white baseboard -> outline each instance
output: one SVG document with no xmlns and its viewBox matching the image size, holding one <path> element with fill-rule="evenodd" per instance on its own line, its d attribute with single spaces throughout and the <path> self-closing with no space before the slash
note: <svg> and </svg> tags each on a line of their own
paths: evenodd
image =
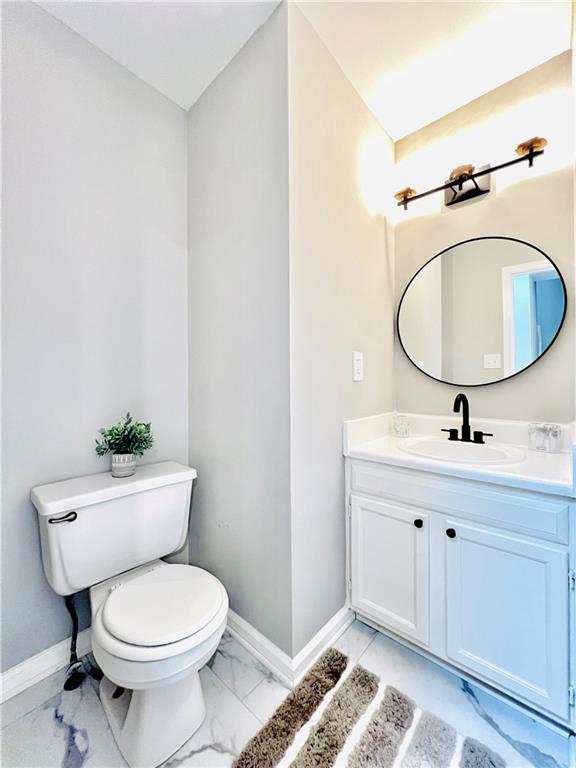
<svg viewBox="0 0 576 768">
<path fill-rule="evenodd" d="M 265 666 L 269 669 L 283 682 L 292 688 L 292 669 L 291 665 L 292 659 L 282 650 L 251 625 L 230 609 L 228 615 L 227 628 L 231 635 Z"/>
<path fill-rule="evenodd" d="M 0 703 L 6 701 L 24 690 L 68 665 L 70 656 L 70 637 L 58 643 L 3 672 L 0 677 Z M 77 643 L 77 654 L 79 658 L 91 651 L 90 629 L 88 628 L 79 633 Z"/>
<path fill-rule="evenodd" d="M 228 630 L 241 644 L 265 666 L 273 672 L 288 687 L 293 688 L 314 662 L 331 644 L 335 642 L 354 620 L 354 613 L 348 608 L 344 606 L 329 620 L 296 656 L 292 658 L 232 610 L 228 611 Z"/>
<path fill-rule="evenodd" d="M 295 685 L 324 650 L 337 640 L 354 619 L 354 613 L 346 607 L 342 607 L 293 659 L 251 625 L 231 610 L 228 615 L 228 628 L 231 634 L 282 681 L 291 688 Z M 8 669 L 0 675 L 0 703 L 4 702 L 57 671 L 66 667 L 69 663 L 70 645 L 70 637 Z M 78 634 L 77 653 L 80 658 L 91 650 L 89 627 Z"/>
<path fill-rule="evenodd" d="M 304 675 L 310 667 L 324 651 L 334 643 L 353 622 L 355 618 L 354 612 L 344 605 L 318 632 L 297 655 L 293 658 L 292 663 L 294 674 L 294 682 L 297 683 Z"/>
</svg>

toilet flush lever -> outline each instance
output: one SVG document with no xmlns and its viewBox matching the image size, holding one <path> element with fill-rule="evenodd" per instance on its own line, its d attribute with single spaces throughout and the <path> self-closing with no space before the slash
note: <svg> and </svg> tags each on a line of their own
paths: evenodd
<svg viewBox="0 0 576 768">
<path fill-rule="evenodd" d="M 73 511 L 68 513 L 64 516 L 59 518 L 49 518 L 47 523 L 54 524 L 66 522 L 72 522 L 76 520 L 78 516 L 77 512 Z"/>
</svg>

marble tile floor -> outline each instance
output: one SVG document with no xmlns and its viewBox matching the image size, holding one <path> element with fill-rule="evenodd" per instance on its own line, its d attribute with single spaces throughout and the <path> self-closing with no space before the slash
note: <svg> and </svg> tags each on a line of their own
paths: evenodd
<svg viewBox="0 0 576 768">
<path fill-rule="evenodd" d="M 568 743 L 566 739 L 505 704 L 482 692 L 356 620 L 335 644 L 340 650 L 416 700 L 419 706 L 429 709 L 455 726 L 462 734 L 475 737 L 503 756 L 510 768 L 576 768 L 568 765 Z M 98 684 L 89 677 L 77 691 L 62 692 L 63 670 L 11 699 L 0 708 L 3 768 L 85 768 L 125 768 L 125 763 L 116 747 L 98 698 Z M 164 764 L 164 768 L 195 766 L 205 768 L 229 765 L 245 743 L 267 720 L 289 690 L 226 632 L 217 653 L 201 672 L 207 707 L 207 717 L 200 729 L 181 749 Z"/>
</svg>

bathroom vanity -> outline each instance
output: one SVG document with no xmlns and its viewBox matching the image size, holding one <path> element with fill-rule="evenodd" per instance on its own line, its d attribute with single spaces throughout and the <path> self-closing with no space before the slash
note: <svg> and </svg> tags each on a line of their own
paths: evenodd
<svg viewBox="0 0 576 768">
<path fill-rule="evenodd" d="M 440 431 L 450 419 L 410 416 L 412 434 L 420 434 L 429 446 L 418 454 L 419 439 L 392 436 L 392 414 L 346 422 L 344 433 L 346 476 L 347 560 L 348 603 L 360 618 L 465 677 L 469 677 L 566 728 L 574 729 L 575 654 L 575 506 L 572 479 L 571 427 L 565 427 L 565 451 L 555 454 L 541 454 L 526 450 L 527 424 L 483 421 L 478 427 L 494 434 L 494 446 L 502 452 L 500 461 L 480 454 L 478 462 L 434 457 L 435 443 L 441 452 L 448 441 Z"/>
</svg>

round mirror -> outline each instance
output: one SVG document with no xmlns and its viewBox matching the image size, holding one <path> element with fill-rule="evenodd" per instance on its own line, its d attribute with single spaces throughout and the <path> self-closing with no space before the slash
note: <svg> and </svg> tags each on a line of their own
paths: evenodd
<svg viewBox="0 0 576 768">
<path fill-rule="evenodd" d="M 549 349 L 560 331 L 566 311 L 566 291 L 563 279 L 552 260 L 538 248 L 520 240 L 503 237 L 483 237 L 464 241 L 442 251 L 425 264 L 412 279 L 405 290 L 398 309 L 397 326 L 400 342 L 410 361 L 425 374 L 443 382 L 460 386 L 479 386 L 494 383 L 515 375 L 529 367 Z"/>
</svg>

